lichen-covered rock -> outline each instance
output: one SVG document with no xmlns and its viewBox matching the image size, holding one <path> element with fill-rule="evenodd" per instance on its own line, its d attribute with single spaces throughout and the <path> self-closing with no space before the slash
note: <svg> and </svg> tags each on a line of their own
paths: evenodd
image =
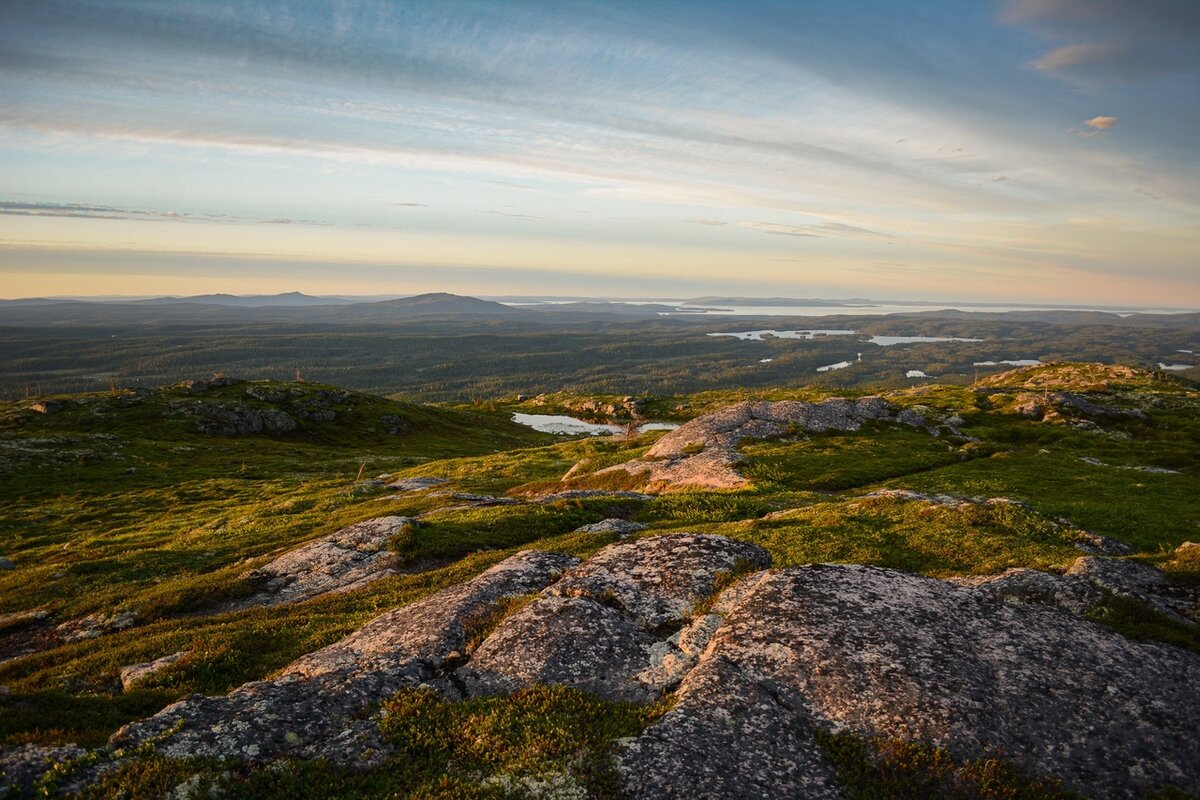
<svg viewBox="0 0 1200 800">
<path fill-rule="evenodd" d="M 73 744 L 54 746 L 28 744 L 10 748 L 0 748 L 0 797 L 34 797 L 31 788 L 38 779 L 55 765 L 81 758 L 86 755 L 86 751 Z"/>
<path fill-rule="evenodd" d="M 402 688 L 417 686 L 466 655 L 462 652 L 475 632 L 474 628 L 501 599 L 539 591 L 578 561 L 570 556 L 524 551 L 497 564 L 474 579 L 442 591 L 412 605 L 383 614 L 348 637 L 297 660 L 274 679 L 249 683 L 222 697 L 189 696 L 151 717 L 125 726 L 113 736 L 112 744 L 129 747 L 162 736 L 158 751 L 170 756 L 238 757 L 262 762 L 280 756 L 330 759 L 339 763 L 367 765 L 377 762 L 385 748 L 367 711 Z"/>
<path fill-rule="evenodd" d="M 543 592 L 541 597 L 510 616 L 482 643 L 461 675 L 472 692 L 507 690 L 535 683 L 553 683 L 584 689 L 611 699 L 649 701 L 678 682 L 704 646 L 713 629 L 711 622 L 679 635 L 698 605 L 716 593 L 725 579 L 740 571 L 767 567 L 770 557 L 758 547 L 719 536 L 672 534 L 609 545 Z"/>
<path fill-rule="evenodd" d="M 388 484 L 387 487 L 403 492 L 419 491 L 447 483 L 448 479 L 442 477 L 426 476 L 399 479 Z"/>
<path fill-rule="evenodd" d="M 1067 571 L 1066 577 L 1080 577 L 1097 587 L 1116 595 L 1129 597 L 1138 600 L 1167 615 L 1182 621 L 1200 622 L 1200 614 L 1197 607 L 1197 591 L 1193 587 L 1171 583 L 1161 571 L 1150 565 L 1128 560 L 1090 556 L 1085 556 L 1076 560 Z"/>
<path fill-rule="evenodd" d="M 180 651 L 151 661 L 122 667 L 119 670 L 119 679 L 123 689 L 128 689 L 134 684 L 168 668 L 190 653 L 190 651 Z"/>
<path fill-rule="evenodd" d="M 644 529 L 647 525 L 630 520 L 618 518 L 607 518 L 598 522 L 580 526 L 575 532 L 600 533 L 612 533 L 624 537 Z"/>
<path fill-rule="evenodd" d="M 61 640 L 69 643 L 98 637 L 102 635 L 132 627 L 137 621 L 137 612 L 132 610 L 125 610 L 108 613 L 98 612 L 79 619 L 73 620 L 59 624 L 56 628 L 56 633 Z"/>
<path fill-rule="evenodd" d="M 744 674 L 736 664 L 722 657 L 707 658 L 689 674 L 677 691 L 676 706 L 640 736 L 620 742 L 616 763 L 628 795 L 644 800 L 757 800 L 761 798 L 808 798 L 826 800 L 842 797 L 831 767 L 816 740 L 813 725 L 801 697 L 781 685 Z"/>
<path fill-rule="evenodd" d="M 1000 752 L 1029 774 L 1061 776 L 1069 787 L 1099 798 L 1130 796 L 1171 781 L 1194 793 L 1200 786 L 1200 657 L 1170 646 L 1133 642 L 1106 628 L 1048 607 L 1010 604 L 984 590 L 878 568 L 822 565 L 772 572 L 751 580 L 710 642 L 699 665 L 679 689 L 677 707 L 622 751 L 620 766 L 627 784 L 642 793 L 646 771 L 654 770 L 654 797 L 691 797 L 708 760 L 727 770 L 770 756 L 782 729 L 803 727 L 805 719 L 825 729 L 932 743 L 963 760 Z M 795 773 L 755 772 L 756 786 L 729 783 L 726 798 L 798 796 Z M 691 691 L 691 679 L 729 663 L 751 686 L 727 676 Z M 806 765 L 805 777 L 817 781 L 827 772 L 803 756 L 803 744 L 787 743 L 801 754 L 782 760 Z M 792 717 L 769 710 L 764 693 L 797 710 Z"/>
<path fill-rule="evenodd" d="M 387 516 L 359 522 L 303 545 L 242 576 L 257 587 L 254 595 L 231 604 L 230 608 L 279 605 L 303 601 L 327 593 L 349 591 L 394 573 L 399 558 L 388 549 L 389 541 L 406 528 L 417 524 L 413 517 Z"/>
<path fill-rule="evenodd" d="M 182 409 L 183 413 L 196 417 L 196 428 L 199 432 L 210 435 L 227 436 L 236 436 L 266 433 L 271 434 L 287 433 L 296 429 L 298 425 L 295 419 L 285 412 L 277 409 L 251 407 L 240 403 L 225 404 L 197 402 Z"/>
<path fill-rule="evenodd" d="M 906 425 L 925 426 L 924 416 L 910 409 L 900 410 L 880 397 L 867 397 L 852 401 L 841 398 L 830 398 L 818 403 L 795 401 L 763 402 L 743 402 L 694 419 L 659 439 L 644 457 L 600 470 L 595 474 L 603 474 L 621 470 L 634 475 L 644 474 L 646 486 L 661 488 L 682 487 L 735 488 L 745 486 L 748 482 L 734 467 L 741 458 L 737 447 L 744 439 L 779 437 L 791 431 L 802 432 L 850 431 L 859 429 L 865 420 L 892 420 Z"/>
</svg>

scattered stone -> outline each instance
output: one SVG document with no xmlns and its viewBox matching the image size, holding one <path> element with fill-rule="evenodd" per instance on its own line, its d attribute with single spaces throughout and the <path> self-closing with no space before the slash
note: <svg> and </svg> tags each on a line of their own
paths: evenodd
<svg viewBox="0 0 1200 800">
<path fill-rule="evenodd" d="M 734 467 L 742 458 L 737 447 L 746 438 L 773 438 L 796 432 L 856 431 L 865 420 L 889 420 L 923 428 L 926 419 L 913 409 L 900 410 L 880 397 L 866 397 L 855 401 L 832 397 L 819 403 L 792 401 L 768 402 L 744 402 L 692 420 L 659 439 L 643 458 L 599 470 L 597 475 L 621 471 L 642 477 L 647 486 L 662 489 L 682 487 L 739 488 L 750 483 Z"/>
<path fill-rule="evenodd" d="M 1132 465 L 1114 465 L 1108 464 L 1094 457 L 1088 456 L 1080 456 L 1079 460 L 1090 465 L 1095 466 L 1105 467 L 1156 474 L 1181 474 L 1179 471 L 1167 468 L 1150 466 Z"/>
<path fill-rule="evenodd" d="M 290 551 L 263 566 L 243 574 L 242 578 L 256 586 L 256 592 L 252 596 L 238 600 L 226 606 L 226 610 L 259 606 L 268 607 L 304 601 L 327 593 L 352 591 L 373 581 L 395 574 L 400 558 L 388 549 L 390 541 L 407 528 L 419 524 L 412 517 L 387 516 L 367 520 L 349 526 Z"/>
<path fill-rule="evenodd" d="M 137 611 L 122 611 L 108 614 L 98 612 L 83 618 L 66 622 L 59 625 L 55 629 L 58 636 L 62 641 L 68 643 L 90 639 L 131 627 L 137 622 Z"/>
<path fill-rule="evenodd" d="M 426 476 L 399 479 L 387 484 L 388 487 L 403 492 L 418 491 L 447 483 L 448 479 L 440 477 Z"/>
<path fill-rule="evenodd" d="M 634 521 L 618 518 L 607 518 L 599 522 L 581 526 L 573 532 L 600 533 L 610 533 L 619 535 L 623 538 L 631 534 L 646 529 L 646 525 Z"/>
<path fill-rule="evenodd" d="M 13 570 L 16 566 L 14 562 L 8 558 L 0 555 L 0 571 L 7 570 Z"/>
<path fill-rule="evenodd" d="M 122 688 L 126 690 L 136 683 L 173 665 L 191 652 L 189 651 L 182 651 L 161 657 L 152 661 L 121 667 L 119 671 L 119 677 Z"/>
</svg>

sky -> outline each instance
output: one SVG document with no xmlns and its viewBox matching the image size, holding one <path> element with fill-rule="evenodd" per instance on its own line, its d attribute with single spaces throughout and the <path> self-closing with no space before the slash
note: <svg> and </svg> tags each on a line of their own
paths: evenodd
<svg viewBox="0 0 1200 800">
<path fill-rule="evenodd" d="M 1200 4 L 1193 0 L 637 1 L 237 2 L 0 0 L 0 297 L 230 293 L 407 294 L 426 292 L 679 298 L 706 295 L 930 299 L 1200 307 Z"/>
</svg>

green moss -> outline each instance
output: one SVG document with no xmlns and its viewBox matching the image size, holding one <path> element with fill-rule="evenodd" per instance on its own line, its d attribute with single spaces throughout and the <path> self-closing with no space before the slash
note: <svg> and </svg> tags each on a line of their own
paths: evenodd
<svg viewBox="0 0 1200 800">
<path fill-rule="evenodd" d="M 1082 795 L 1063 789 L 1061 779 L 1028 776 L 1022 773 L 1009 761 L 1001 757 L 979 759 L 962 762 L 957 761 L 945 750 L 925 744 L 885 738 L 866 739 L 851 733 L 834 734 L 818 731 L 818 740 L 834 767 L 839 782 L 848 800 L 891 800 L 895 798 L 942 800 L 1082 800 Z"/>
<path fill-rule="evenodd" d="M 636 735 L 665 712 L 666 704 L 647 706 L 606 701 L 579 691 L 557 687 L 532 687 L 507 696 L 451 702 L 426 689 L 404 690 L 382 705 L 380 727 L 385 738 L 396 750 L 371 771 L 347 771 L 322 762 L 283 762 L 264 769 L 237 762 L 219 764 L 203 760 L 168 759 L 156 754 L 142 756 L 105 775 L 79 797 L 83 800 L 113 800 L 131 797 L 157 797 L 190 778 L 202 793 L 215 786 L 220 797 L 272 800 L 405 797 L 432 800 L 459 800 L 463 798 L 515 798 L 527 795 L 520 789 L 537 783 L 578 787 L 597 800 L 619 797 L 619 784 L 610 758 L 613 744 L 617 738 Z"/>
<path fill-rule="evenodd" d="M 982 504 L 942 505 L 888 498 L 873 498 L 822 502 L 775 515 L 770 518 L 710 526 L 704 529 L 763 546 L 772 556 L 773 566 L 781 568 L 811 563 L 842 563 L 871 564 L 936 576 L 995 573 L 1012 566 L 1047 567 L 1068 565 L 1078 554 L 1070 542 L 1070 533 L 1031 511 L 1009 504 L 992 505 Z"/>
<path fill-rule="evenodd" d="M 1200 626 L 1175 620 L 1133 598 L 1120 596 L 1110 596 L 1089 615 L 1092 619 L 1105 624 L 1131 639 L 1168 643 L 1200 654 Z"/>
</svg>

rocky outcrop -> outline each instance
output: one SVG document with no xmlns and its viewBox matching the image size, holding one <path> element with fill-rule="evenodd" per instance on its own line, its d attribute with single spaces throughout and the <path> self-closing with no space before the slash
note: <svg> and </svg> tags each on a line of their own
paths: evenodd
<svg viewBox="0 0 1200 800">
<path fill-rule="evenodd" d="M 259 606 L 273 606 L 303 601 L 327 593 L 351 591 L 375 580 L 394 574 L 400 558 L 387 548 L 394 537 L 418 523 L 412 517 L 388 516 L 366 520 L 349 526 L 290 551 L 263 566 L 243 574 L 241 578 L 255 587 L 254 593 L 229 605 L 229 609 Z"/>
<path fill-rule="evenodd" d="M 1127 409 L 1095 402 L 1081 395 L 1067 392 L 1037 394 L 1025 393 L 1015 396 L 1013 409 L 1017 414 L 1048 423 L 1067 423 L 1078 424 L 1082 422 L 1094 424 L 1096 420 L 1131 420 L 1145 421 L 1149 419 L 1148 415 L 1140 409 Z"/>
<path fill-rule="evenodd" d="M 506 691 L 537 683 L 551 683 L 584 689 L 612 699 L 648 702 L 674 686 L 695 660 L 715 625 L 714 620 L 692 619 L 694 608 L 718 590 L 721 580 L 741 570 L 768 566 L 770 557 L 758 547 L 717 536 L 671 534 L 606 547 L 502 623 L 482 644 L 460 675 L 470 693 Z"/>
<path fill-rule="evenodd" d="M 1097 363 L 1050 363 L 1009 370 L 982 378 L 974 384 L 979 387 L 992 387 L 1046 390 L 1059 389 L 1077 391 L 1106 391 L 1147 382 L 1153 379 L 1153 374 L 1148 371 L 1125 366 Z"/>
<path fill-rule="evenodd" d="M 925 426 L 925 418 L 910 409 L 901 410 L 879 397 L 866 397 L 855 401 L 834 397 L 818 403 L 795 401 L 765 402 L 744 402 L 692 420 L 659 439 L 644 457 L 597 471 L 597 475 L 621 471 L 640 476 L 648 488 L 667 489 L 675 487 L 738 488 L 747 485 L 748 480 L 736 471 L 735 464 L 742 459 L 737 446 L 746 439 L 779 437 L 792 432 L 796 433 L 858 430 L 866 420 L 886 420 L 914 426 Z"/>
<path fill-rule="evenodd" d="M 950 582 L 874 567 L 819 564 L 771 571 L 767 555 L 755 546 L 718 536 L 676 533 L 611 544 L 586 560 L 525 550 L 469 581 L 377 618 L 350 636 L 295 661 L 274 679 L 246 684 L 224 697 L 192 696 L 118 732 L 111 744 L 127 747 L 156 739 L 158 752 L 171 756 L 235 757 L 261 762 L 281 757 L 324 758 L 346 765 L 376 766 L 389 751 L 371 709 L 403 687 L 427 686 L 456 699 L 547 682 L 580 688 L 608 698 L 645 702 L 674 691 L 673 707 L 639 735 L 616 743 L 616 766 L 625 791 L 634 798 L 684 798 L 841 797 L 836 776 L 820 744 L 821 733 L 845 732 L 876 740 L 918 741 L 942 748 L 957 760 L 1003 757 L 1031 776 L 1060 776 L 1067 788 L 1100 799 L 1132 797 L 1171 782 L 1186 792 L 1200 792 L 1200 656 L 1170 645 L 1136 642 L 1078 616 L 1097 599 L 1117 591 L 1169 598 L 1165 580 L 1130 562 L 1083 557 L 1063 577 L 1024 570 L 990 578 Z"/>
<path fill-rule="evenodd" d="M 1032 775 L 1061 775 L 1067 786 L 1093 797 L 1127 797 L 1170 781 L 1191 792 L 1200 788 L 1200 743 L 1193 734 L 1200 722 L 1200 656 L 1167 646 L 1139 643 L 1050 607 L 1008 604 L 984 591 L 880 568 L 820 565 L 755 575 L 724 609 L 726 615 L 695 670 L 679 689 L 677 706 L 638 738 L 624 746 L 618 762 L 633 796 L 649 798 L 834 796 L 827 767 L 803 732 L 814 728 L 932 743 L 963 759 L 1001 753 Z"/>
<path fill-rule="evenodd" d="M 414 687 L 445 674 L 447 667 L 464 657 L 462 653 L 491 609 L 503 599 L 539 591 L 578 561 L 573 557 L 526 551 L 509 558 L 471 580 L 435 594 L 415 604 L 384 614 L 344 639 L 297 660 L 274 679 L 246 684 L 225 697 L 191 696 L 142 721 L 125 726 L 113 736 L 113 745 L 134 745 L 162 737 L 157 749 L 166 755 L 232 757 L 263 761 L 279 757 L 320 758 L 366 766 L 376 762 L 387 749 L 378 737 L 377 723 L 367 715 L 374 705 L 406 687 Z"/>
<path fill-rule="evenodd" d="M 207 435 L 228 436 L 237 436 L 257 434 L 278 434 L 294 431 L 298 426 L 296 420 L 286 412 L 276 409 L 251 407 L 240 403 L 224 404 L 204 402 L 198 402 L 182 407 L 182 412 L 196 418 L 196 430 Z"/>
<path fill-rule="evenodd" d="M 1170 582 L 1162 572 L 1147 564 L 1112 557 L 1085 556 L 1078 558 L 1062 576 L 1023 568 L 1010 569 L 998 576 L 973 576 L 953 579 L 956 583 L 978 587 L 1011 603 L 1032 603 L 1058 606 L 1078 615 L 1087 615 L 1097 611 L 1109 596 L 1115 596 L 1135 600 L 1179 622 L 1187 624 L 1200 624 L 1200 594 L 1194 587 Z"/>
</svg>

